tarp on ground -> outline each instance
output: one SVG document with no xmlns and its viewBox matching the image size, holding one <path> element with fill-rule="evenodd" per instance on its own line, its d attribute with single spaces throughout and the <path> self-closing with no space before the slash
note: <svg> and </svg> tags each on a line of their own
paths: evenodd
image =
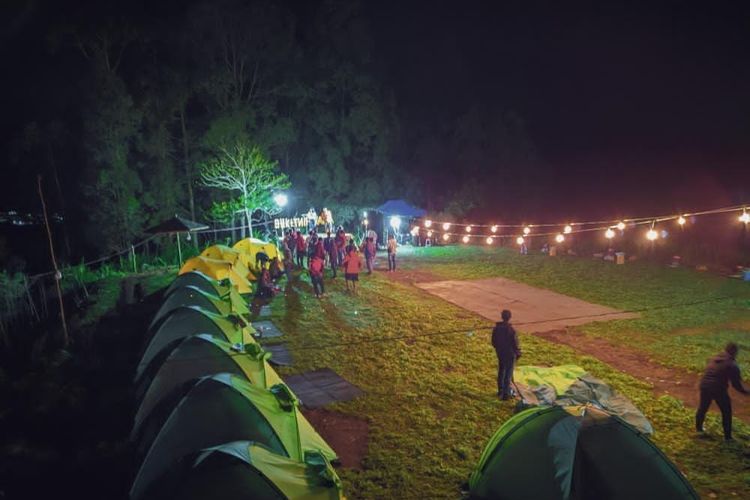
<svg viewBox="0 0 750 500">
<path fill-rule="evenodd" d="M 223 280 L 228 279 L 232 285 L 234 285 L 241 294 L 245 294 L 252 293 L 252 287 L 249 281 L 251 274 L 249 270 L 239 261 L 231 262 L 224 260 L 211 259 L 198 256 L 186 260 L 178 274 L 182 274 L 195 271 L 201 272 L 217 280 Z"/>
<path fill-rule="evenodd" d="M 234 244 L 232 248 L 245 254 L 248 258 L 248 268 L 256 274 L 260 274 L 260 268 L 258 264 L 257 254 L 261 252 L 265 253 L 269 259 L 278 258 L 281 270 L 283 270 L 283 255 L 280 254 L 278 248 L 275 243 L 269 242 L 254 238 L 244 238 Z"/>
<path fill-rule="evenodd" d="M 200 334 L 208 334 L 234 344 L 242 345 L 256 343 L 253 334 L 255 330 L 248 322 L 236 315 L 223 316 L 202 309 L 196 306 L 181 306 L 172 310 L 157 323 L 136 370 L 136 381 L 139 380 L 144 370 L 159 352 L 175 340 Z"/>
<path fill-rule="evenodd" d="M 246 350 L 240 351 L 227 342 L 211 335 L 203 334 L 180 339 L 164 348 L 169 352 L 157 355 L 145 370 L 136 389 L 136 396 L 140 404 L 135 417 L 133 432 L 137 434 L 143 420 L 161 400 L 177 387 L 193 379 L 220 373 L 229 373 L 245 378 L 254 385 L 267 389 L 283 381 L 268 363 L 271 354 L 266 352 L 257 344 L 248 344 Z"/>
<path fill-rule="evenodd" d="M 626 500 L 649 498 L 664 500 L 697 499 L 698 495 L 674 464 L 644 435 L 618 417 L 591 406 L 578 406 L 572 407 L 548 406 L 527 409 L 515 415 L 505 422 L 490 439 L 469 482 L 471 497 L 484 499 L 513 498 L 577 500 L 606 498 L 612 500 Z"/>
<path fill-rule="evenodd" d="M 341 482 L 331 464 L 321 454 L 308 454 L 302 463 L 279 455 L 260 444 L 249 441 L 235 441 L 207 449 L 191 454 L 155 482 L 155 487 L 145 495 L 133 499 L 146 498 L 157 500 L 178 499 L 185 500 L 203 500 L 210 498 L 225 500 L 244 500 L 248 498 L 275 499 L 343 500 Z"/>
<path fill-rule="evenodd" d="M 221 297 L 225 296 L 229 291 L 232 288 L 227 280 L 225 284 L 199 271 L 192 271 L 186 273 L 180 274 L 176 277 L 167 289 L 165 296 L 169 295 L 176 289 L 186 286 L 193 286 L 205 292 L 217 295 Z"/>
<path fill-rule="evenodd" d="M 423 209 L 416 207 L 401 199 L 391 200 L 387 201 L 377 208 L 375 210 L 386 216 L 398 216 L 412 218 L 422 217 L 426 215 L 427 212 Z"/>
<path fill-rule="evenodd" d="M 572 406 L 589 404 L 603 409 L 619 417 L 642 432 L 648 434 L 653 433 L 653 427 L 646 417 L 629 399 L 615 391 L 604 382 L 589 374 L 582 367 L 575 365 L 562 365 L 553 367 L 519 366 L 514 369 L 514 381 L 518 390 L 522 405 L 526 407 L 545 405 Z"/>
<path fill-rule="evenodd" d="M 131 495 L 138 497 L 169 467 L 190 453 L 205 448 L 239 440 L 250 440 L 265 445 L 273 452 L 301 463 L 307 450 L 319 452 L 330 461 L 338 460 L 336 454 L 299 411 L 298 402 L 289 389 L 283 384 L 274 385 L 270 390 L 254 386 L 242 378 L 226 373 L 197 379 L 192 386 L 183 383 L 176 391 L 185 395 L 178 401 L 173 397 L 165 398 L 145 419 L 140 432 L 135 436 L 137 453 L 144 456 L 131 490 Z"/>
<path fill-rule="evenodd" d="M 194 286 L 186 286 L 174 289 L 167 295 L 149 327 L 150 330 L 165 316 L 170 312 L 175 309 L 182 306 L 197 306 L 207 311 L 225 316 L 232 314 L 237 314 L 250 321 L 250 312 L 247 304 L 244 298 L 232 287 L 230 291 L 223 297 L 210 293 L 204 291 Z"/>
</svg>

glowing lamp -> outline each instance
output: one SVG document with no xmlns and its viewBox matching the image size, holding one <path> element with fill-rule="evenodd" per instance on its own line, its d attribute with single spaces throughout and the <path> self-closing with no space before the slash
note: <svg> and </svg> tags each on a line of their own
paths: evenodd
<svg viewBox="0 0 750 500">
<path fill-rule="evenodd" d="M 563 230 L 564 235 L 565 234 L 569 234 L 571 233 L 573 229 L 571 225 L 570 224 L 566 224 Z"/>
<path fill-rule="evenodd" d="M 486 239 L 486 243 L 489 245 L 491 245 L 493 242 L 493 238 L 491 237 L 487 237 Z"/>
<path fill-rule="evenodd" d="M 516 243 L 519 245 L 523 245 L 524 243 L 524 238 L 521 236 L 520 236 L 516 239 Z"/>
<path fill-rule="evenodd" d="M 363 221 L 363 225 L 367 226 L 369 224 L 369 220 L 365 218 Z"/>
<path fill-rule="evenodd" d="M 531 231 L 531 228 L 528 226 L 527 226 L 523 228 L 523 234 L 525 235 L 529 235 Z"/>
<path fill-rule="evenodd" d="M 626 226 L 624 222 L 620 221 L 616 226 L 618 230 L 622 231 L 624 230 Z"/>
<path fill-rule="evenodd" d="M 686 222 L 686 221 L 685 217 L 681 215 L 677 220 L 677 223 L 681 226 L 683 226 Z"/>
<path fill-rule="evenodd" d="M 493 225 L 491 228 L 491 232 L 494 233 L 496 233 L 498 229 L 498 226 L 497 225 Z"/>
<path fill-rule="evenodd" d="M 395 230 L 396 230 L 400 227 L 401 223 L 401 218 L 398 216 L 392 216 L 390 219 L 390 226 Z"/>
<path fill-rule="evenodd" d="M 608 228 L 605 232 L 605 237 L 608 239 L 613 239 L 615 236 L 615 232 L 611 229 L 613 228 Z"/>
<path fill-rule="evenodd" d="M 469 233 L 473 230 L 472 229 L 471 225 L 469 225 L 465 227 L 465 231 L 468 233 Z"/>
<path fill-rule="evenodd" d="M 432 225 L 432 221 L 428 219 L 429 220 L 426 220 L 424 225 L 425 225 L 426 228 L 430 228 Z"/>
<path fill-rule="evenodd" d="M 739 216 L 739 221 L 745 224 L 746 224 L 750 223 L 750 214 L 747 213 L 745 209 L 743 209 L 743 213 Z"/>
<path fill-rule="evenodd" d="M 274 195 L 273 199 L 275 203 L 278 207 L 283 207 L 287 205 L 288 201 L 288 197 L 286 194 L 282 193 L 278 193 Z"/>
<path fill-rule="evenodd" d="M 447 222 L 445 223 L 443 223 L 442 227 L 444 231 L 446 231 L 450 229 L 451 224 Z"/>
<path fill-rule="evenodd" d="M 652 228 L 647 232 L 646 236 L 648 240 L 653 241 L 657 239 L 658 239 L 658 232 L 656 231 Z"/>
<path fill-rule="evenodd" d="M 464 235 L 462 239 L 463 243 L 468 243 L 470 238 L 469 237 L 468 235 Z"/>
<path fill-rule="evenodd" d="M 555 238 L 555 240 L 557 243 L 561 243 L 564 242 L 565 238 L 566 237 L 562 234 L 557 234 Z"/>
<path fill-rule="evenodd" d="M 431 230 L 430 229 L 427 233 L 428 238 L 431 238 L 433 235 L 433 231 Z"/>
<path fill-rule="evenodd" d="M 444 241 L 448 241 L 450 237 L 450 235 L 448 234 L 443 234 L 442 238 L 443 238 Z"/>
<path fill-rule="evenodd" d="M 413 236 L 417 236 L 419 234 L 419 230 L 420 230 L 419 226 L 414 226 L 411 231 L 411 235 Z"/>
<path fill-rule="evenodd" d="M 367 218 L 368 214 L 367 211 L 364 211 L 363 213 L 363 217 Z"/>
</svg>

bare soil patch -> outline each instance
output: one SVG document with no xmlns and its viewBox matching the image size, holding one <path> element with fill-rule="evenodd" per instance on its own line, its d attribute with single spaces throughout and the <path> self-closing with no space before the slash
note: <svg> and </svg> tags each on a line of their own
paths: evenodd
<svg viewBox="0 0 750 500">
<path fill-rule="evenodd" d="M 685 405 L 693 409 L 697 408 L 699 400 L 699 386 L 700 375 L 683 370 L 665 366 L 650 359 L 646 354 L 624 346 L 614 344 L 604 339 L 590 337 L 573 330 L 554 330 L 545 332 L 538 332 L 534 334 L 549 341 L 569 346 L 578 351 L 596 358 L 623 372 L 652 384 L 657 395 L 669 395 L 683 401 Z M 750 399 L 736 393 L 732 399 L 733 415 L 746 422 L 750 422 Z M 714 404 L 710 411 L 719 411 Z"/>
<path fill-rule="evenodd" d="M 360 418 L 321 408 L 314 409 L 303 409 L 303 413 L 317 431 L 337 453 L 343 467 L 358 470 L 362 470 L 362 462 L 368 451 L 368 440 L 369 426 L 367 421 Z"/>
</svg>

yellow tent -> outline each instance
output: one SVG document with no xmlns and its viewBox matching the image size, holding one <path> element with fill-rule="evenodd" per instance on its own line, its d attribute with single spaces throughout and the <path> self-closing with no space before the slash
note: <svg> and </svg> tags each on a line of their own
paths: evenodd
<svg viewBox="0 0 750 500">
<path fill-rule="evenodd" d="M 195 271 L 201 272 L 215 279 L 220 280 L 229 279 L 232 284 L 237 287 L 237 291 L 242 294 L 252 293 L 252 288 L 248 278 L 250 272 L 242 262 L 238 260 L 233 263 L 225 260 L 212 259 L 199 256 L 187 260 L 180 270 L 179 274 Z"/>
<path fill-rule="evenodd" d="M 254 261 L 251 263 L 251 257 L 247 254 L 241 251 L 225 245 L 217 245 L 208 246 L 199 256 L 217 260 L 225 260 L 234 264 L 237 260 L 241 261 L 249 270 L 254 265 Z M 252 281 L 255 280 L 255 275 L 251 275 L 247 278 Z"/>
<path fill-rule="evenodd" d="M 256 260 L 257 252 L 263 252 L 268 255 L 269 259 L 278 258 L 280 266 L 283 270 L 283 257 L 274 243 L 268 242 L 253 238 L 246 238 L 239 241 L 233 245 L 233 249 L 239 251 L 248 256 L 247 267 L 258 274 L 260 270 L 257 265 Z"/>
</svg>

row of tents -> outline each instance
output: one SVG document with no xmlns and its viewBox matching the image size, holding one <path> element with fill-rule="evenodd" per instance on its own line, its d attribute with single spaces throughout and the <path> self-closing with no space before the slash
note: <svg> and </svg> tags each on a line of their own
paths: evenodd
<svg viewBox="0 0 750 500">
<path fill-rule="evenodd" d="M 338 461 L 336 453 L 316 431 L 300 411 L 298 399 L 269 363 L 270 355 L 255 340 L 247 299 L 260 266 L 256 254 L 261 251 L 271 258 L 279 255 L 274 244 L 246 238 L 232 247 L 217 245 L 206 249 L 200 256 L 187 260 L 165 293 L 163 301 L 151 324 L 135 377 L 136 412 L 131 437 L 136 455 L 137 469 L 130 492 L 131 499 L 284 498 L 343 499 L 341 483 L 332 465 Z"/>
</svg>

